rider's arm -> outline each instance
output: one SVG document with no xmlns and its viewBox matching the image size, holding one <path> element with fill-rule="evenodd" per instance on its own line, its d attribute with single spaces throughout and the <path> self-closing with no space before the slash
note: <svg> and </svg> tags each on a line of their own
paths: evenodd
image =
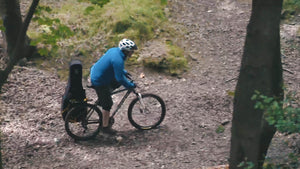
<svg viewBox="0 0 300 169">
<path fill-rule="evenodd" d="M 135 86 L 135 84 L 129 81 L 125 76 L 125 71 L 127 74 L 127 72 L 124 68 L 124 61 L 120 59 L 121 60 L 115 60 L 113 64 L 113 67 L 115 75 L 116 80 L 120 83 L 127 88 L 134 88 Z"/>
</svg>

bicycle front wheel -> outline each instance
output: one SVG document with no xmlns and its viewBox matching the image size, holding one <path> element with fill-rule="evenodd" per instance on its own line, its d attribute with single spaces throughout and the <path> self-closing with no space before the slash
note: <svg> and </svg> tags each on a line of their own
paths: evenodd
<svg viewBox="0 0 300 169">
<path fill-rule="evenodd" d="M 73 107 L 68 113 L 67 113 L 65 121 L 65 127 L 67 134 L 76 140 L 82 140 L 82 141 L 91 139 L 96 136 L 99 132 L 102 125 L 102 114 L 100 110 L 95 106 L 90 104 L 84 104 Z"/>
<path fill-rule="evenodd" d="M 164 101 L 158 96 L 153 94 L 143 94 L 141 98 L 138 97 L 133 100 L 130 104 L 128 110 L 128 118 L 131 124 L 136 128 L 142 130 L 149 130 L 155 128 L 159 125 L 160 125 L 164 118 L 166 113 L 166 109 Z"/>
</svg>

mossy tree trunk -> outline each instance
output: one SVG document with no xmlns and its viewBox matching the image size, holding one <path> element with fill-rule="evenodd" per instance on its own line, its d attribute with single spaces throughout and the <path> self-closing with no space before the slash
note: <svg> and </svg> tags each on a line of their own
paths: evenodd
<svg viewBox="0 0 300 169">
<path fill-rule="evenodd" d="M 235 92 L 233 117 L 232 124 L 232 128 L 230 158 L 230 168 L 233 169 L 246 167 L 237 167 L 240 163 L 245 161 L 250 162 L 256 166 L 253 168 L 262 168 L 263 163 L 270 143 L 276 130 L 274 126 L 270 126 L 264 119 L 263 114 L 263 110 L 254 109 L 255 101 L 250 100 L 256 90 L 267 96 L 270 96 L 282 99 L 283 92 L 282 87 L 283 82 L 282 77 L 282 69 L 280 47 L 280 19 L 282 4 L 282 0 L 253 0 L 251 17 L 247 29 L 247 33 L 242 61 L 238 81 Z"/>
</svg>

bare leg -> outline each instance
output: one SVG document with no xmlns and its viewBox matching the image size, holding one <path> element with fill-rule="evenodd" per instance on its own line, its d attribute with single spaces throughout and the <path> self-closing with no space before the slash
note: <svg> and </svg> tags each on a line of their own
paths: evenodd
<svg viewBox="0 0 300 169">
<path fill-rule="evenodd" d="M 105 127 L 108 127 L 109 123 L 110 111 L 104 110 L 102 110 L 103 116 L 103 122 L 102 120 L 103 125 L 101 126 Z"/>
<path fill-rule="evenodd" d="M 114 130 L 113 130 L 110 125 L 110 127 L 107 126 L 109 126 L 110 112 L 110 111 L 103 110 L 102 112 L 103 114 L 103 123 L 102 127 L 103 126 L 102 130 L 103 132 L 111 135 L 114 135 L 118 132 Z"/>
</svg>

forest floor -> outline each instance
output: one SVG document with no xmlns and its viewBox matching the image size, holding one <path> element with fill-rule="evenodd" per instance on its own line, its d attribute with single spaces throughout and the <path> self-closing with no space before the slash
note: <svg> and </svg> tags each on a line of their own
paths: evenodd
<svg viewBox="0 0 300 169">
<path fill-rule="evenodd" d="M 121 140 L 114 137 L 105 137 L 101 134 L 91 141 L 81 142 L 76 142 L 66 134 L 60 110 L 61 104 L 61 99 L 66 83 L 61 81 L 56 74 L 38 69 L 30 65 L 16 67 L 11 74 L 1 96 L 0 104 L 1 112 L 2 152 L 4 168 L 84 168 L 88 169 L 97 168 L 125 169 L 132 168 L 166 168 L 170 169 L 179 168 L 202 168 L 228 164 L 230 145 L 230 132 L 233 107 L 233 98 L 229 93 L 234 91 L 238 74 L 246 32 L 246 28 L 250 15 L 251 5 L 245 1 L 221 0 L 214 1 L 206 0 L 170 0 L 167 8 L 171 15 L 170 21 L 178 23 L 177 29 L 185 32 L 184 38 L 180 40 L 190 60 L 190 69 L 180 77 L 171 77 L 156 73 L 140 68 L 131 71 L 139 85 L 141 91 L 157 94 L 163 98 L 167 106 L 167 115 L 160 128 L 144 132 L 140 132 L 131 126 L 127 118 L 127 112 L 128 100 L 115 119 L 114 129 L 118 130 L 122 137 Z M 300 38 L 296 33 L 300 25 L 299 20 L 292 23 L 282 25 L 282 44 L 284 75 L 285 83 L 289 91 L 300 91 L 300 67 L 299 46 Z M 294 151 L 299 143 L 299 135 L 284 135 L 277 133 L 268 152 L 268 159 L 277 162 L 282 162 L 286 160 L 289 153 Z M 97 98 L 94 91 L 87 89 L 88 98 Z M 225 131 L 219 133 L 215 131 L 222 125 Z M 139 78 L 142 71 L 144 78 Z M 151 47 L 156 44 L 149 42 Z"/>
</svg>

